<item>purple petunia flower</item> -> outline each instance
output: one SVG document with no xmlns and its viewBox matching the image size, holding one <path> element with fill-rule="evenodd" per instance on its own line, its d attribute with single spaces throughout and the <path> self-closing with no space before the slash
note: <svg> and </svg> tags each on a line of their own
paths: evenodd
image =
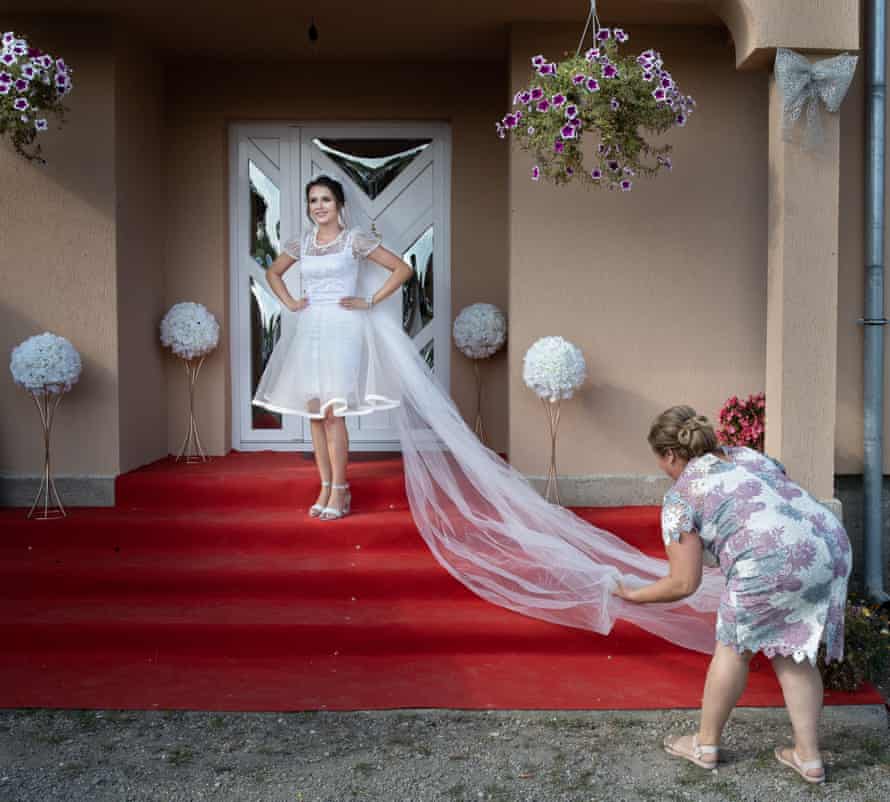
<svg viewBox="0 0 890 802">
<path fill-rule="evenodd" d="M 687 118 L 685 114 L 679 113 L 675 118 L 675 122 L 678 126 L 682 127 L 686 126 Z"/>
<path fill-rule="evenodd" d="M 532 126 L 528 126 L 527 132 L 530 136 L 534 134 L 535 132 L 535 128 Z"/>
<path fill-rule="evenodd" d="M 554 108 L 558 108 L 562 106 L 566 103 L 566 99 L 565 95 L 561 93 L 557 93 L 551 97 L 551 103 Z"/>
<path fill-rule="evenodd" d="M 577 130 L 575 126 L 571 125 L 565 125 L 560 129 L 560 134 L 563 139 L 572 139 L 576 138 Z"/>
<path fill-rule="evenodd" d="M 554 153 L 564 153 L 564 143 L 561 139 L 557 139 L 554 144 Z"/>
<path fill-rule="evenodd" d="M 635 172 L 631 167 L 627 166 L 626 165 L 623 169 L 624 174 L 630 176 L 635 176 Z"/>
<path fill-rule="evenodd" d="M 540 168 L 536 165 L 532 167 L 531 176 L 532 181 L 538 181 L 540 178 Z"/>
<path fill-rule="evenodd" d="M 546 112 L 550 109 L 550 104 L 547 99 L 543 99 L 539 101 L 536 107 L 537 111 L 542 112 Z"/>
<path fill-rule="evenodd" d="M 602 143 L 598 144 L 598 151 L 599 155 L 604 156 L 608 155 L 610 151 L 610 147 Z"/>
<path fill-rule="evenodd" d="M 10 83 L 13 81 L 13 77 L 10 73 L 3 71 L 5 72 L 0 72 L 0 83 Z"/>
<path fill-rule="evenodd" d="M 53 65 L 53 59 L 49 54 L 45 54 L 40 58 L 40 62 L 43 69 L 50 69 Z"/>
<path fill-rule="evenodd" d="M 505 136 L 505 129 L 503 125 L 499 122 L 495 124 L 498 137 L 504 140 Z"/>
<path fill-rule="evenodd" d="M 5 32 L 2 37 L 2 44 L 5 46 L 11 45 L 15 41 L 15 37 L 14 33 L 10 32 Z"/>
<path fill-rule="evenodd" d="M 613 98 L 612 98 L 610 102 L 610 106 L 613 111 L 617 111 L 620 107 L 620 103 L 617 99 Z"/>
<path fill-rule="evenodd" d="M 581 121 L 580 117 L 574 117 L 568 123 L 578 129 L 580 129 L 583 125 L 582 121 Z"/>
<path fill-rule="evenodd" d="M 645 69 L 649 69 L 651 65 L 651 61 L 647 58 L 642 55 L 637 57 L 636 61 L 639 65 Z"/>
<path fill-rule="evenodd" d="M 21 57 L 27 55 L 27 48 L 25 43 L 21 40 L 18 40 L 12 49 L 12 52 L 17 56 Z"/>
<path fill-rule="evenodd" d="M 578 113 L 578 109 L 577 105 L 573 104 L 568 104 L 565 109 L 565 114 L 568 119 L 572 119 L 576 118 Z"/>
<path fill-rule="evenodd" d="M 641 52 L 640 58 L 643 58 L 649 61 L 654 61 L 659 55 L 652 49 L 648 49 L 642 53 Z"/>
<path fill-rule="evenodd" d="M 666 102 L 668 99 L 667 94 L 663 88 L 657 88 L 652 92 L 652 96 L 655 98 L 656 102 Z"/>
<path fill-rule="evenodd" d="M 582 73 L 580 73 L 573 76 L 572 81 L 574 85 L 581 85 L 585 80 L 587 76 Z"/>
<path fill-rule="evenodd" d="M 671 89 L 675 86 L 670 76 L 666 77 L 662 75 L 660 82 L 661 87 L 665 89 Z"/>
<path fill-rule="evenodd" d="M 573 168 L 571 167 L 566 167 L 566 175 L 570 177 L 573 176 L 574 172 Z"/>
<path fill-rule="evenodd" d="M 595 60 L 599 58 L 600 54 L 600 49 L 595 47 L 586 51 L 585 55 L 585 59 L 590 62 Z"/>
<path fill-rule="evenodd" d="M 616 172 L 620 171 L 620 163 L 616 160 L 608 160 L 607 165 L 608 169 L 612 171 L 612 172 Z"/>
<path fill-rule="evenodd" d="M 643 79 L 648 82 L 649 82 L 653 81 L 655 76 L 653 75 L 655 74 L 650 71 L 644 71 L 643 74 Z"/>
<path fill-rule="evenodd" d="M 603 66 L 602 70 L 602 74 L 603 78 L 610 79 L 618 77 L 618 70 L 616 66 L 610 63 Z"/>
<path fill-rule="evenodd" d="M 586 90 L 590 92 L 595 92 L 599 91 L 600 87 L 599 83 L 597 79 L 591 77 L 586 80 L 585 85 Z"/>
<path fill-rule="evenodd" d="M 35 121 L 35 126 L 36 130 L 40 131 L 44 131 L 48 129 L 48 123 L 46 119 L 39 119 Z"/>
<path fill-rule="evenodd" d="M 538 74 L 542 76 L 547 76 L 555 74 L 557 65 L 552 63 L 541 65 L 538 69 Z"/>
<path fill-rule="evenodd" d="M 591 178 L 596 181 L 598 181 L 602 179 L 603 174 L 601 170 L 596 168 L 591 171 Z"/>
<path fill-rule="evenodd" d="M 60 58 L 61 59 L 57 59 L 55 63 L 57 72 L 64 73 L 68 73 L 68 67 L 64 60 Z"/>
<path fill-rule="evenodd" d="M 670 157 L 664 156 L 658 156 L 658 162 L 662 165 L 666 167 L 669 171 L 672 170 L 672 161 Z"/>
<path fill-rule="evenodd" d="M 597 41 L 608 41 L 611 37 L 611 32 L 609 28 L 601 28 L 597 33 L 596 37 Z"/>
<path fill-rule="evenodd" d="M 541 54 L 534 56 L 531 60 L 531 62 L 534 67 L 539 67 L 546 63 L 546 58 Z"/>
<path fill-rule="evenodd" d="M 519 102 L 522 104 L 528 105 L 531 99 L 529 91 L 525 90 L 518 94 Z"/>
<path fill-rule="evenodd" d="M 518 117 L 514 114 L 507 114 L 503 119 L 503 124 L 504 128 L 509 129 L 515 128 L 518 122 Z"/>
<path fill-rule="evenodd" d="M 28 109 L 30 105 L 27 99 L 23 98 L 19 98 L 14 101 L 13 106 L 16 111 L 24 111 Z"/>
<path fill-rule="evenodd" d="M 26 79 L 31 80 L 35 77 L 36 71 L 32 65 L 26 65 L 21 68 L 21 73 Z"/>
<path fill-rule="evenodd" d="M 631 191 L 632 187 L 632 181 L 625 179 L 620 182 L 621 191 L 628 192 L 626 191 Z"/>
<path fill-rule="evenodd" d="M 11 84 L 5 83 L 0 83 L 0 95 L 6 95 L 9 93 Z"/>
<path fill-rule="evenodd" d="M 30 81 L 23 79 L 19 79 L 15 81 L 14 86 L 17 92 L 21 93 L 26 91 L 30 85 Z"/>
<path fill-rule="evenodd" d="M 0 58 L 0 62 L 8 66 L 17 63 L 17 58 L 11 53 L 4 53 Z"/>
<path fill-rule="evenodd" d="M 619 28 L 615 28 L 612 33 L 616 41 L 620 43 L 624 43 L 628 41 L 630 37 L 624 30 Z"/>
<path fill-rule="evenodd" d="M 530 100 L 535 101 L 539 100 L 543 97 L 544 93 L 542 88 L 537 87 L 533 87 L 530 92 Z"/>
</svg>

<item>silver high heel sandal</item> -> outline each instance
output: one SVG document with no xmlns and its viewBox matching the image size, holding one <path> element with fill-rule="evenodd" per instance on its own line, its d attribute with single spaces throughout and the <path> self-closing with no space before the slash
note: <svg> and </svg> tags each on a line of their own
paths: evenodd
<svg viewBox="0 0 890 802">
<path fill-rule="evenodd" d="M 321 520 L 334 520 L 342 518 L 349 514 L 351 509 L 351 494 L 349 490 L 349 483 L 340 485 L 334 483 L 331 487 L 338 490 L 346 490 L 344 497 L 343 506 L 341 510 L 334 507 L 328 506 L 324 507 L 320 516 Z"/>
<path fill-rule="evenodd" d="M 322 514 L 325 509 L 326 508 L 322 505 L 315 503 L 310 508 L 308 513 L 310 517 L 318 517 Z M 322 481 L 322 487 L 330 487 L 331 483 L 327 481 Z"/>
</svg>

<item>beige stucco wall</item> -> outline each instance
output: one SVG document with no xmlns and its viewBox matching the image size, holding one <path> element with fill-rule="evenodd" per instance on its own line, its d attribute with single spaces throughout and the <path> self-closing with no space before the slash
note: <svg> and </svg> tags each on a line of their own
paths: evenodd
<svg viewBox="0 0 890 802">
<path fill-rule="evenodd" d="M 673 131 L 674 171 L 650 181 L 638 180 L 632 193 L 613 193 L 571 185 L 563 187 L 529 181 L 532 156 L 515 149 L 511 157 L 511 245 L 510 450 L 512 461 L 527 474 L 545 473 L 547 437 L 541 404 L 522 382 L 521 363 L 526 349 L 540 336 L 561 334 L 584 351 L 590 378 L 577 397 L 565 403 L 559 447 L 559 470 L 567 475 L 656 474 L 645 440 L 650 420 L 668 405 L 687 402 L 712 417 L 729 395 L 760 391 L 764 387 L 767 159 L 767 74 L 738 72 L 724 34 L 718 29 L 630 28 L 634 48 L 657 47 L 684 92 L 694 95 L 700 107 L 686 129 Z M 555 56 L 577 44 L 576 28 L 524 26 L 515 26 L 511 39 L 511 95 L 529 79 L 529 57 L 539 52 Z"/>
<path fill-rule="evenodd" d="M 84 363 L 81 380 L 60 404 L 53 439 L 55 472 L 59 475 L 115 475 L 118 469 L 118 352 L 115 255 L 116 251 L 115 207 L 117 203 L 114 154 L 116 130 L 112 28 L 94 20 L 68 21 L 2 20 L 0 28 L 28 34 L 32 42 L 76 66 L 75 90 L 70 96 L 70 113 L 63 131 L 50 130 L 43 139 L 48 165 L 42 168 L 26 163 L 4 142 L 0 148 L 0 277 L 3 289 L 0 305 L 0 350 L 6 360 L 12 348 L 28 337 L 48 330 L 68 338 L 80 352 Z M 30 398 L 13 383 L 4 360 L 0 396 L 0 474 L 37 475 L 43 466 L 42 440 L 38 415 Z"/>
<path fill-rule="evenodd" d="M 116 140 L 115 165 L 117 180 L 117 315 L 119 350 L 119 385 L 120 471 L 123 472 L 166 455 L 167 417 L 165 355 L 158 342 L 158 324 L 164 312 L 164 226 L 162 200 L 163 146 L 163 72 L 152 53 L 133 31 L 121 31 L 116 38 Z"/>
<path fill-rule="evenodd" d="M 228 302 L 228 123 L 247 120 L 447 120 L 452 126 L 452 314 L 475 300 L 495 303 L 507 310 L 507 147 L 493 135 L 493 123 L 503 105 L 506 76 L 504 64 L 325 64 L 322 69 L 310 64 L 204 64 L 191 61 L 181 66 L 169 64 L 167 78 L 165 296 L 167 305 L 183 300 L 202 301 L 222 323 L 221 346 L 203 367 L 198 393 L 202 441 L 211 453 L 225 453 L 231 446 Z M 507 424 L 506 357 L 502 354 L 487 365 L 486 422 L 494 448 L 505 449 Z M 174 452 L 180 445 L 188 396 L 184 371 L 173 359 L 168 360 L 168 448 Z M 452 392 L 466 418 L 472 419 L 475 398 L 471 364 L 452 350 Z M 189 76 L 185 82 L 179 79 L 182 70 Z"/>
</svg>

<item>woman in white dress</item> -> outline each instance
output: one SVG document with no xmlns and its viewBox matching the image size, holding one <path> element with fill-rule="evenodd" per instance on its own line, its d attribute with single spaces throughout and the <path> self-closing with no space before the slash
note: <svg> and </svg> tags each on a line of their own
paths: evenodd
<svg viewBox="0 0 890 802">
<path fill-rule="evenodd" d="M 346 200 L 341 183 L 322 175 L 306 186 L 307 211 L 314 228 L 301 240 L 295 239 L 284 244 L 282 253 L 267 270 L 268 284 L 285 307 L 298 315 L 293 335 L 277 344 L 258 386 L 253 403 L 279 413 L 300 415 L 310 419 L 314 453 L 321 481 L 320 494 L 308 513 L 327 521 L 342 518 L 350 512 L 350 494 L 347 481 L 348 441 L 345 416 L 366 414 L 398 405 L 394 384 L 368 345 L 367 311 L 398 290 L 412 275 L 411 267 L 380 244 L 380 238 L 344 226 L 342 211 Z M 363 261 L 366 257 L 390 271 L 389 279 L 375 291 L 358 296 Z M 304 294 L 295 300 L 284 283 L 282 276 L 299 261 Z"/>
<path fill-rule="evenodd" d="M 277 412 L 309 417 L 322 489 L 310 514 L 333 520 L 349 512 L 345 416 L 369 414 L 380 409 L 394 409 L 404 466 L 407 496 L 416 527 L 440 565 L 471 590 L 492 603 L 547 621 L 606 634 L 620 617 L 684 647 L 710 652 L 714 650 L 714 618 L 725 583 L 716 569 L 706 569 L 700 589 L 691 597 L 668 605 L 638 605 L 614 595 L 620 581 L 623 588 L 638 588 L 668 575 L 668 562 L 648 556 L 610 533 L 591 525 L 565 508 L 548 503 L 519 472 L 481 443 L 399 324 L 373 308 L 410 278 L 412 269 L 368 234 L 344 227 L 339 214 L 345 204 L 341 185 L 332 179 L 316 178 L 307 187 L 308 214 L 316 227 L 299 242 L 290 241 L 268 271 L 269 285 L 295 317 L 295 326 L 286 326 L 259 383 L 254 403 Z M 281 276 L 298 260 L 304 293 L 298 301 L 289 294 Z M 365 262 L 367 258 L 391 271 L 383 285 Z"/>
</svg>

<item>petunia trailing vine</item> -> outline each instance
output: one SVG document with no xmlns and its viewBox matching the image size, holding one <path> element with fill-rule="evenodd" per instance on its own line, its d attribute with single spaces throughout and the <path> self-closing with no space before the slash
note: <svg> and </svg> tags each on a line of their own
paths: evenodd
<svg viewBox="0 0 890 802">
<path fill-rule="evenodd" d="M 61 101 L 72 89 L 71 70 L 65 62 L 29 45 L 28 41 L 12 32 L 5 32 L 0 39 L 0 136 L 8 137 L 17 153 L 29 160 L 44 164 L 39 144 L 33 145 L 38 134 L 49 129 L 48 115 L 53 115 L 63 122 L 66 109 Z"/>
<path fill-rule="evenodd" d="M 509 136 L 536 159 L 530 177 L 535 181 L 545 178 L 559 185 L 575 180 L 615 190 L 630 191 L 637 176 L 653 177 L 662 169 L 672 170 L 671 145 L 652 146 L 644 137 L 643 131 L 659 136 L 675 126 L 683 127 L 696 106 L 693 97 L 682 94 L 659 53 L 651 48 L 635 56 L 621 56 L 618 48 L 629 40 L 628 34 L 620 28 L 597 28 L 594 34 L 594 46 L 560 63 L 550 62 L 541 54 L 532 58 L 533 76 L 528 87 L 516 93 L 513 100 L 513 109 L 495 125 L 501 139 Z M 585 165 L 585 150 L 593 155 L 596 164 Z M 586 132 L 596 136 L 595 147 L 582 137 Z"/>
</svg>

